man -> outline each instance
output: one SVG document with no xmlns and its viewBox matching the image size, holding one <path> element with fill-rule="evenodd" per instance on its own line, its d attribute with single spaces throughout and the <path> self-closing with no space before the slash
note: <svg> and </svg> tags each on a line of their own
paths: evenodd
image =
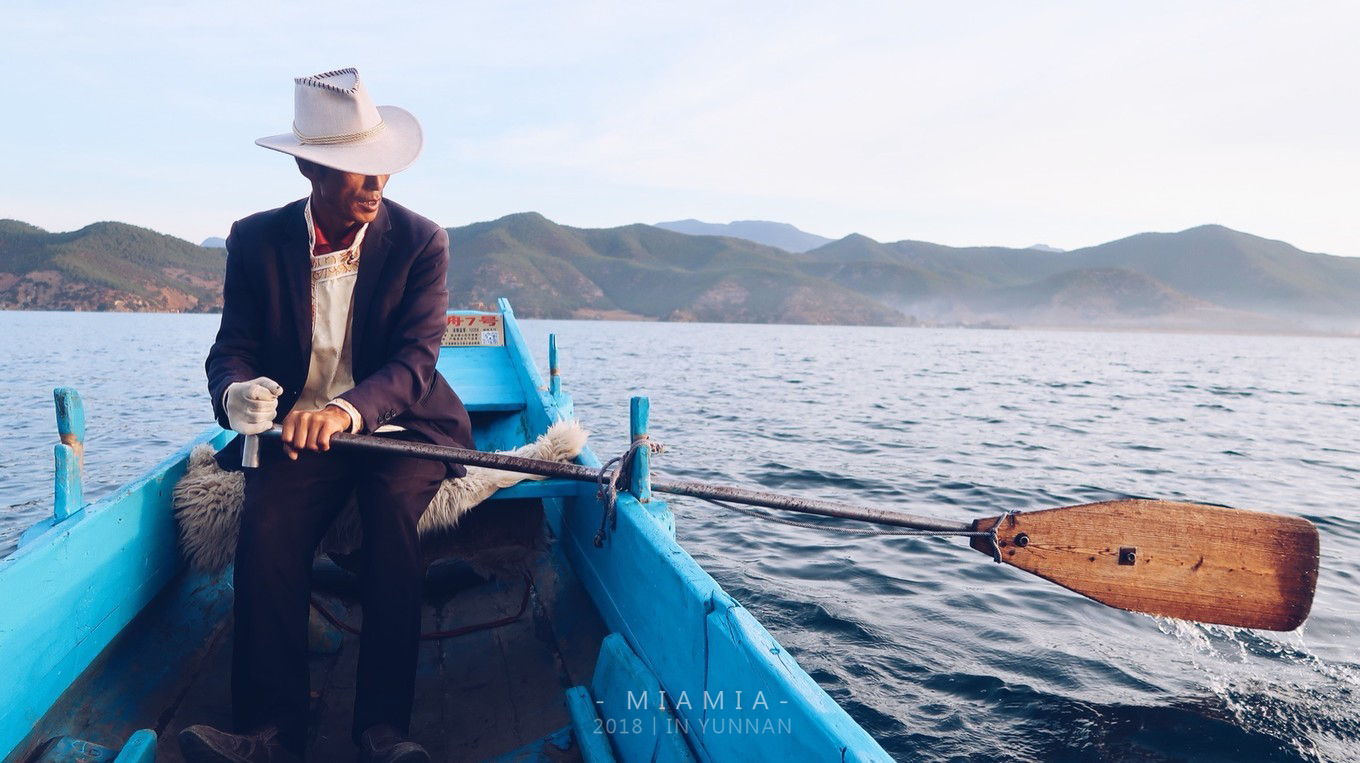
<svg viewBox="0 0 1360 763">
<path fill-rule="evenodd" d="M 230 232 L 221 327 L 205 365 L 217 421 L 246 436 L 282 422 L 282 438 L 262 441 L 259 468 L 247 469 L 243 510 L 236 554 L 232 686 L 235 734 L 195 725 L 180 733 L 181 749 L 189 761 L 289 761 L 304 754 L 309 699 L 307 644 L 309 577 L 314 549 L 351 494 L 356 497 L 364 531 L 360 591 L 363 616 L 352 735 L 364 762 L 417 763 L 429 760 L 423 748 L 408 739 L 419 631 L 422 575 L 416 522 L 446 476 L 462 476 L 464 469 L 415 459 L 326 452 L 335 432 L 361 432 L 471 448 L 470 426 L 464 406 L 435 368 L 447 307 L 448 238 L 439 226 L 382 197 L 389 176 L 411 165 L 422 147 L 422 131 L 412 115 L 393 106 L 374 107 L 356 70 L 346 69 L 296 79 L 293 133 L 259 139 L 257 144 L 292 155 L 312 188 L 308 198 L 237 221 Z M 218 458 L 227 467 L 239 466 L 242 436 Z"/>
</svg>

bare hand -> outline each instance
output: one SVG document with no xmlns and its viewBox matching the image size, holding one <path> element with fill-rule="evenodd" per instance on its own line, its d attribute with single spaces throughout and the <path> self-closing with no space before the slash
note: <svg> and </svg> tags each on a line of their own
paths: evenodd
<svg viewBox="0 0 1360 763">
<path fill-rule="evenodd" d="M 292 411 L 285 418 L 282 424 L 282 434 L 281 439 L 286 453 L 290 459 L 296 460 L 301 450 L 324 451 L 329 450 L 331 437 L 334 433 L 348 431 L 352 423 L 350 414 L 337 406 L 328 406 L 320 411 Z"/>
</svg>

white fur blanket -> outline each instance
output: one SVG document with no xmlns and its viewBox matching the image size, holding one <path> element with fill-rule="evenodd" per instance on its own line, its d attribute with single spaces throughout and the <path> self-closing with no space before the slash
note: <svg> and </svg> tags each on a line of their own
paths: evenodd
<svg viewBox="0 0 1360 763">
<path fill-rule="evenodd" d="M 174 489 L 173 503 L 183 552 L 194 568 L 215 572 L 223 569 L 233 561 L 243 499 L 244 474 L 224 471 L 216 464 L 211 446 L 201 445 L 191 453 L 187 472 Z M 513 486 L 524 480 L 541 480 L 545 477 L 471 466 L 464 478 L 445 480 L 421 519 L 418 528 L 423 538 L 455 528 L 466 513 L 502 488 Z M 555 423 L 534 442 L 507 452 L 511 455 L 554 461 L 569 461 L 581 452 L 589 433 L 573 420 Z M 348 553 L 357 549 L 361 541 L 361 523 L 353 499 L 330 528 L 318 551 Z"/>
</svg>

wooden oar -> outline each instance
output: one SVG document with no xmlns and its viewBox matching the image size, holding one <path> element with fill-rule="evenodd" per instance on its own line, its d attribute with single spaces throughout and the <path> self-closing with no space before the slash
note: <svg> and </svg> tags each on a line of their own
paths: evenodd
<svg viewBox="0 0 1360 763">
<path fill-rule="evenodd" d="M 928 531 L 970 535 L 973 548 L 1114 608 L 1208 623 L 1272 630 L 1291 630 L 1302 624 L 1310 610 L 1317 578 L 1319 538 L 1315 525 L 1302 518 L 1188 503 L 1146 500 L 1120 500 L 991 517 L 968 523 L 912 515 L 900 512 L 699 482 L 652 478 L 651 487 L 655 491 Z M 335 434 L 331 448 L 365 450 L 595 483 L 600 473 L 591 467 L 363 435 Z M 263 434 L 278 437 L 278 427 Z"/>
<path fill-rule="evenodd" d="M 989 530 L 996 526 L 1002 561 L 1116 608 L 1201 622 L 1271 630 L 1292 630 L 1302 624 L 1310 611 L 1319 569 L 1319 536 L 1316 526 L 1303 518 L 1189 503 L 1147 500 L 1118 500 L 982 519 L 973 522 L 974 529 Z M 991 539 L 974 537 L 970 542 L 973 548 L 992 555 Z"/>
</svg>

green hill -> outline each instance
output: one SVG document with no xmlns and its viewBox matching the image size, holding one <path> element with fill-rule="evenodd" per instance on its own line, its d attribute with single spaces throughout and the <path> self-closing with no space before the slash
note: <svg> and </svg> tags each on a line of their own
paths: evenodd
<svg viewBox="0 0 1360 763">
<path fill-rule="evenodd" d="M 222 250 L 210 250 L 151 230 L 114 222 L 95 223 L 73 232 L 52 233 L 16 220 L 0 220 L 0 309 L 105 310 L 200 312 L 220 309 L 225 261 Z"/>
<path fill-rule="evenodd" d="M 497 297 L 508 297 L 523 317 L 894 325 L 959 322 L 1022 325 L 1360 332 L 1360 259 L 1303 252 L 1290 245 L 1211 225 L 1174 233 L 1146 233 L 1070 252 L 994 247 L 951 247 L 920 241 L 879 242 L 854 234 L 804 253 L 794 253 L 739 237 L 688 234 L 640 224 L 607 229 L 583 229 L 560 225 L 536 213 L 523 213 L 450 229 L 451 265 L 447 280 L 453 307 L 493 305 Z M 70 233 L 51 233 L 16 220 L 0 220 L 0 309 L 201 311 L 219 309 L 224 253 L 123 223 L 98 223 Z"/>
<path fill-rule="evenodd" d="M 1184 325 L 1221 329 L 1360 331 L 1360 259 L 1303 252 L 1288 244 L 1212 225 L 1174 233 L 1145 233 L 1097 246 L 1067 252 L 991 247 L 956 248 L 915 241 L 881 243 L 856 235 L 808 252 L 803 270 L 872 296 L 900 310 L 934 321 L 977 320 L 1080 326 L 1127 325 L 1144 321 L 1149 327 L 1183 320 Z M 1039 302 L 1061 293 L 1083 306 L 1079 309 L 1039 308 Z M 1168 292 L 1208 306 L 1170 310 Z"/>
<path fill-rule="evenodd" d="M 919 273 L 933 283 L 937 291 L 954 294 L 967 293 L 972 290 L 994 288 L 1024 284 L 1079 266 L 1079 259 L 1064 253 L 1030 249 L 1011 249 L 1000 247 L 952 247 L 920 241 L 881 243 L 857 234 L 852 235 L 809 252 L 807 258 L 820 263 L 841 263 L 849 265 L 865 263 L 896 264 Z"/>
<path fill-rule="evenodd" d="M 903 315 L 861 293 L 828 282 L 792 267 L 787 252 L 738 238 L 687 235 L 640 224 L 608 229 L 579 229 L 558 225 L 535 213 L 521 213 L 490 222 L 450 229 L 451 263 L 448 282 L 453 304 L 492 304 L 497 296 L 507 296 L 524 317 L 625 317 L 667 320 L 898 325 L 908 322 Z"/>
<path fill-rule="evenodd" d="M 1125 268 L 1149 275 L 1189 295 L 1232 308 L 1292 315 L 1332 316 L 1342 318 L 1360 317 L 1360 259 L 1304 252 L 1284 242 L 1261 238 L 1216 225 L 1207 225 L 1172 234 L 1146 233 L 1069 253 L 1093 265 Z"/>
</svg>

